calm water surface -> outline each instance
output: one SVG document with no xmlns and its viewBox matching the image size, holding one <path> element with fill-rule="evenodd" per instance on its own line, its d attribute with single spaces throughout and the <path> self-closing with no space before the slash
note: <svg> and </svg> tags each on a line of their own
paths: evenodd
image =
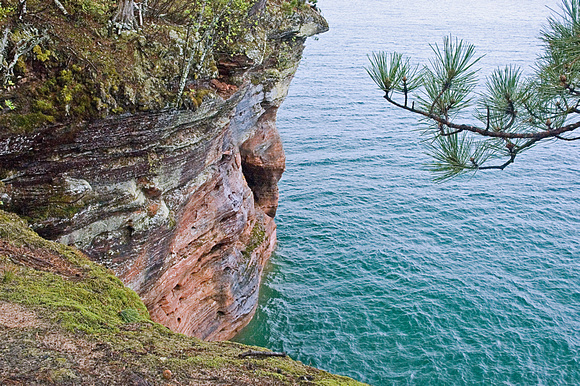
<svg viewBox="0 0 580 386">
<path fill-rule="evenodd" d="M 369 52 L 380 50 L 406 52 L 421 63 L 431 55 L 428 43 L 439 42 L 450 33 L 477 45 L 483 74 L 488 74 L 496 65 L 517 64 L 531 71 L 529 65 L 540 52 L 539 30 L 559 1 L 521 0 L 318 0 L 332 31 L 308 42 L 305 57 L 278 117 L 287 155 L 287 170 L 280 184 L 281 196 L 277 220 L 279 244 L 265 275 L 259 310 L 251 324 L 237 337 L 239 341 L 288 352 L 294 359 L 375 385 L 406 384 L 580 384 L 580 144 L 551 143 L 521 156 L 509 170 L 464 177 L 441 184 L 433 183 L 423 164 L 428 161 L 424 146 L 417 141 L 417 118 L 387 106 L 364 70 Z"/>
</svg>

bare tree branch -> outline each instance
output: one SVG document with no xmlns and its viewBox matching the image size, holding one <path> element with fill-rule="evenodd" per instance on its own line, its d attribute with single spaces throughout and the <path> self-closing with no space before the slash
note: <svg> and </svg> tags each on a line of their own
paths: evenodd
<svg viewBox="0 0 580 386">
<path fill-rule="evenodd" d="M 258 351 L 254 351 L 250 350 L 239 355 L 239 358 L 254 357 L 287 357 L 287 354 L 283 352 L 278 352 Z"/>
<path fill-rule="evenodd" d="M 580 137 L 575 137 L 571 138 L 563 137 L 559 135 L 558 135 L 554 137 L 556 137 L 556 138 L 566 141 L 573 141 L 580 140 Z"/>
<path fill-rule="evenodd" d="M 533 139 L 518 147 L 509 147 L 510 157 L 508 161 L 501 165 L 493 166 L 477 166 L 477 170 L 490 170 L 494 169 L 503 170 L 508 166 L 514 162 L 516 157 L 519 153 L 525 149 L 530 147 L 540 140 L 538 139 Z"/>
<path fill-rule="evenodd" d="M 63 5 L 59 0 L 53 0 L 55 4 L 61 11 L 64 15 L 68 15 L 69 14 L 65 7 Z"/>
</svg>

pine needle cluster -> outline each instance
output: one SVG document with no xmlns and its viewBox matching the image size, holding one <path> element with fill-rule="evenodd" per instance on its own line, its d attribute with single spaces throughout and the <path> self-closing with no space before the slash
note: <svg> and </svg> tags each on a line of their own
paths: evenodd
<svg viewBox="0 0 580 386">
<path fill-rule="evenodd" d="M 370 66 L 365 70 L 384 94 L 384 98 L 392 105 L 419 115 L 427 123 L 426 130 L 428 147 L 432 160 L 428 166 L 438 180 L 444 180 L 463 173 L 489 169 L 504 169 L 515 161 L 517 155 L 541 142 L 555 139 L 563 141 L 580 140 L 573 134 L 580 126 L 580 16 L 580 0 L 563 0 L 561 9 L 548 19 L 548 26 L 540 33 L 544 46 L 544 52 L 534 66 L 534 75 L 523 78 L 521 69 L 512 66 L 496 69 L 486 80 L 484 92 L 475 93 L 478 77 L 477 63 L 482 58 L 476 55 L 474 46 L 451 36 L 444 38 L 442 45 L 431 45 L 434 56 L 426 66 L 411 66 L 411 59 L 399 53 L 378 52 L 369 56 Z M 464 123 L 457 122 L 468 115 L 472 117 Z"/>
</svg>

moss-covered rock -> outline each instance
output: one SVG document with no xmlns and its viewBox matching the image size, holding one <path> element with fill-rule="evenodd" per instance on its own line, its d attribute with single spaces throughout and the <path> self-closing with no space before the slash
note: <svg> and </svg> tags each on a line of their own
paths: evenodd
<svg viewBox="0 0 580 386">
<path fill-rule="evenodd" d="M 135 293 L 126 287 L 106 269 L 90 261 L 79 251 L 57 243 L 46 241 L 30 230 L 25 222 L 14 215 L 0 211 L 0 358 L 0 384 L 127 385 L 356 385 L 361 384 L 348 378 L 332 375 L 286 358 L 275 357 L 262 359 L 240 357 L 243 352 L 261 349 L 228 342 L 211 343 L 177 334 L 150 320 L 146 309 Z"/>
<path fill-rule="evenodd" d="M 209 81 L 217 78 L 226 83 L 239 83 L 242 79 L 227 65 L 241 62 L 257 65 L 268 62 L 278 62 L 283 68 L 289 61 L 279 54 L 281 45 L 288 44 L 298 36 L 311 9 L 307 6 L 290 5 L 286 0 L 273 0 L 260 12 L 250 10 L 251 0 L 199 2 L 176 1 L 150 1 L 148 9 L 140 13 L 142 24 L 138 29 L 119 32 L 112 21 L 117 1 L 68 0 L 60 2 L 65 8 L 66 14 L 53 1 L 27 0 L 24 14 L 19 0 L 5 0 L 0 7 L 0 75 L 0 135 L 8 133 L 26 133 L 51 124 L 82 122 L 119 114 L 161 110 L 169 108 L 197 109 L 205 97 L 219 94 L 219 89 L 209 93 Z"/>
</svg>

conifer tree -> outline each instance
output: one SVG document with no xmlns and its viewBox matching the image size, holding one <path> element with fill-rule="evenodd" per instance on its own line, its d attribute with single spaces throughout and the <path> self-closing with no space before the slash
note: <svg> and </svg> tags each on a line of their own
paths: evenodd
<svg viewBox="0 0 580 386">
<path fill-rule="evenodd" d="M 477 71 L 475 67 L 480 58 L 476 55 L 474 46 L 452 37 L 445 37 L 442 45 L 431 45 L 435 57 L 424 67 L 410 65 L 410 59 L 401 54 L 380 52 L 372 54 L 367 72 L 384 93 L 384 98 L 394 106 L 418 115 L 427 122 L 425 132 L 432 161 L 428 166 L 439 180 L 450 178 L 462 173 L 490 169 L 502 170 L 514 162 L 520 153 L 548 140 L 571 141 L 579 140 L 580 116 L 580 0 L 563 0 L 561 11 L 548 19 L 548 26 L 540 33 L 544 46 L 544 52 L 536 63 L 533 76 L 524 78 L 521 69 L 511 66 L 498 69 L 487 79 L 484 92 L 478 94 L 474 92 L 477 82 Z"/>
</svg>

